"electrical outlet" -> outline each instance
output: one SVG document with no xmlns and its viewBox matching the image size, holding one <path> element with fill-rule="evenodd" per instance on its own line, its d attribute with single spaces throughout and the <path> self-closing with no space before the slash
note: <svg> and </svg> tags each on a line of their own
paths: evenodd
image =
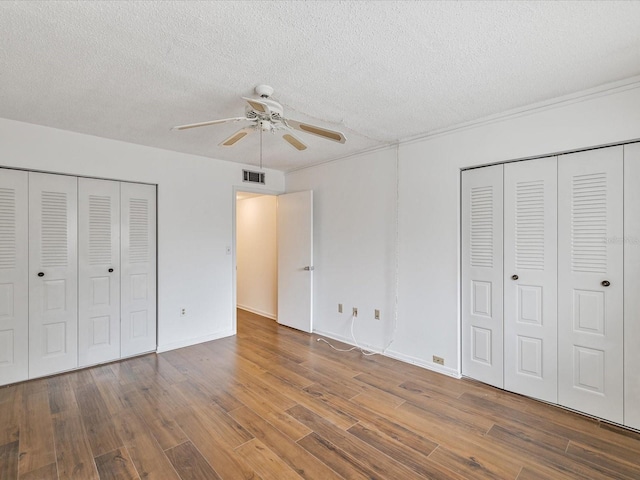
<svg viewBox="0 0 640 480">
<path fill-rule="evenodd" d="M 358 311 L 357 307 L 353 307 L 352 314 L 355 317 L 357 317 L 358 313 Z"/>
<path fill-rule="evenodd" d="M 180 312 L 180 316 L 182 317 L 186 316 L 186 308 L 181 308 Z"/>
<path fill-rule="evenodd" d="M 344 304 L 340 303 L 338 305 L 338 313 L 343 313 L 343 305 Z"/>
<path fill-rule="evenodd" d="M 433 355 L 433 363 L 438 364 L 444 366 L 444 358 Z"/>
<path fill-rule="evenodd" d="M 380 320 L 380 311 L 379 309 L 375 309 L 374 312 L 374 319 L 376 320 Z"/>
</svg>

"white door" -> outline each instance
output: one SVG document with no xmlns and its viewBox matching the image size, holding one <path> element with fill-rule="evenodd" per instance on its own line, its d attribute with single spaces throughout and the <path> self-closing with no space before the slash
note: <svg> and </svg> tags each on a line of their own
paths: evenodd
<svg viewBox="0 0 640 480">
<path fill-rule="evenodd" d="M 278 311 L 277 318 L 279 323 L 311 334 L 313 325 L 313 191 L 303 191 L 278 196 L 277 215 L 278 269 Z"/>
<path fill-rule="evenodd" d="M 112 181 L 78 178 L 79 279 L 79 315 L 78 332 L 79 366 L 85 366 L 113 360 L 120 358 L 120 183 Z"/>
<path fill-rule="evenodd" d="M 1 169 L 0 174 L 0 385 L 26 380 L 28 376 L 28 172 Z"/>
<path fill-rule="evenodd" d="M 623 148 L 619 146 L 560 156 L 558 166 L 558 346 L 559 404 L 618 423 L 623 423 L 623 170 Z"/>
<path fill-rule="evenodd" d="M 77 344 L 77 177 L 29 172 L 29 377 L 33 378 L 72 369 L 78 366 Z"/>
<path fill-rule="evenodd" d="M 135 184 L 122 182 L 120 186 L 121 190 L 121 336 L 121 356 L 125 357 L 156 350 L 156 187 L 152 185 Z"/>
<path fill-rule="evenodd" d="M 504 379 L 504 389 L 550 402 L 557 402 L 557 157 L 510 163 L 504 166 Z"/>
<path fill-rule="evenodd" d="M 464 171 L 462 175 L 462 374 L 497 387 L 503 388 L 503 165 L 488 167 Z"/>
<path fill-rule="evenodd" d="M 624 424 L 635 429 L 640 429 L 640 187 L 640 142 L 624 146 L 624 244 L 624 314 L 625 318 L 624 331 L 624 361 L 625 367 L 624 396 Z"/>
</svg>

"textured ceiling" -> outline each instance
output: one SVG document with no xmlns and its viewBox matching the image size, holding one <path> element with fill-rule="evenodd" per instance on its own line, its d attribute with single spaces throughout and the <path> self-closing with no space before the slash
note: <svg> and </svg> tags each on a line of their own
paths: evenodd
<svg viewBox="0 0 640 480">
<path fill-rule="evenodd" d="M 640 2 L 509 2 L 292 1 L 148 2 L 54 2 L 4 1 L 0 3 L 0 117 L 215 158 L 250 163 L 258 162 L 259 135 L 248 137 L 232 148 L 218 148 L 218 143 L 239 128 L 238 124 L 212 126 L 178 132 L 169 130 L 174 125 L 243 115 L 244 103 L 239 97 L 251 95 L 256 84 L 265 83 L 275 87 L 274 98 L 281 102 L 288 117 L 343 131 L 349 140 L 344 146 L 299 132 L 297 136 L 310 146 L 305 152 L 297 152 L 277 136 L 264 136 L 264 165 L 285 170 L 313 164 L 534 103 L 640 74 Z"/>
</svg>

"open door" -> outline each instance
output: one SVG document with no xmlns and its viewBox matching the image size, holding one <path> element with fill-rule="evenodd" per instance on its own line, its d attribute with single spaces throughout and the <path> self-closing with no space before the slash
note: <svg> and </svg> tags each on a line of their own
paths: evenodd
<svg viewBox="0 0 640 480">
<path fill-rule="evenodd" d="M 277 217 L 278 257 L 278 323 L 310 333 L 312 332 L 313 306 L 313 191 L 302 191 L 278 196 Z"/>
</svg>

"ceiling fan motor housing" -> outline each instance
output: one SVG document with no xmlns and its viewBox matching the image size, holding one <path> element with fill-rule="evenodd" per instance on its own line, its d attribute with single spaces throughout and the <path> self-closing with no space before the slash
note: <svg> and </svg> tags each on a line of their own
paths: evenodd
<svg viewBox="0 0 640 480">
<path fill-rule="evenodd" d="M 274 89 L 270 86 L 266 85 L 259 85 L 255 87 L 255 92 L 261 97 L 266 98 L 270 97 L 273 93 Z"/>
</svg>

